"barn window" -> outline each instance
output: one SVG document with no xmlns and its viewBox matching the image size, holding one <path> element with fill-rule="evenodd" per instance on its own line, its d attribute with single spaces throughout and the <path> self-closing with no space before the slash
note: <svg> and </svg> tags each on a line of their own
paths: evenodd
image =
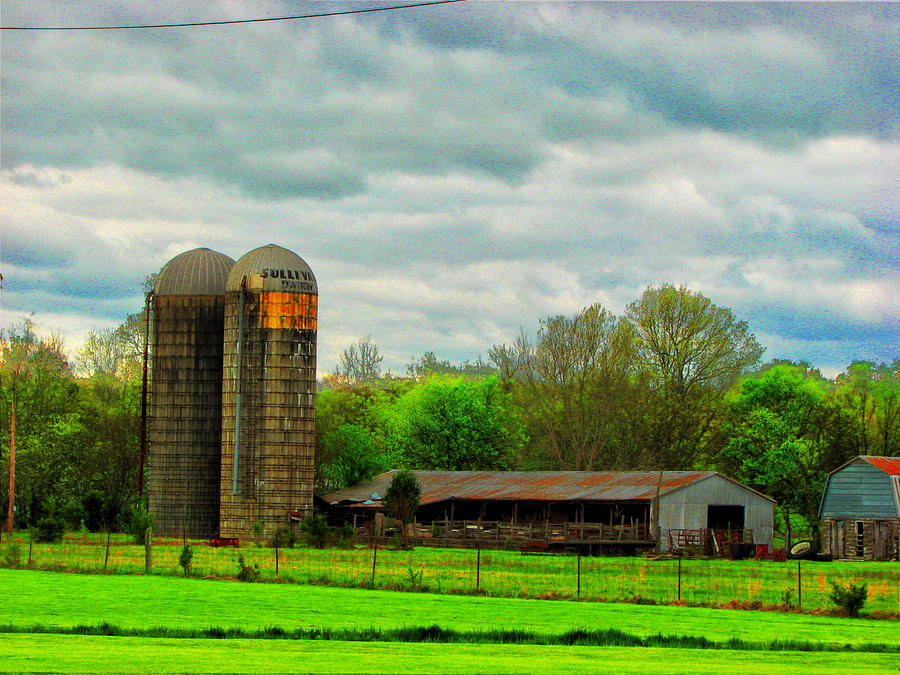
<svg viewBox="0 0 900 675">
<path fill-rule="evenodd" d="M 855 548 L 856 550 L 855 557 L 864 557 L 864 541 L 865 523 L 862 521 L 856 521 L 856 529 Z"/>
</svg>

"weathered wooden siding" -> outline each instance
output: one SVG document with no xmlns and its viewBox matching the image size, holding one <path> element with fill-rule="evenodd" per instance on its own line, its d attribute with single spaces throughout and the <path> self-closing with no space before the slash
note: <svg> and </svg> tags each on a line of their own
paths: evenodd
<svg viewBox="0 0 900 675">
<path fill-rule="evenodd" d="M 148 451 L 149 484 L 148 500 L 156 534 L 164 536 L 207 538 L 218 534 L 219 504 L 224 296 L 157 296 L 153 302 L 152 377 L 149 400 Z"/>
<path fill-rule="evenodd" d="M 830 475 L 823 498 L 821 513 L 821 518 L 838 519 L 846 518 L 865 519 L 890 519 L 900 517 L 894 495 L 890 475 L 862 460 L 856 460 Z"/>
<path fill-rule="evenodd" d="M 837 558 L 844 558 L 870 560 L 896 560 L 900 551 L 900 519 L 879 520 L 875 519 L 827 518 L 823 522 L 823 552 Z"/>
<path fill-rule="evenodd" d="M 709 506 L 744 506 L 744 529 L 752 529 L 755 543 L 771 545 L 773 540 L 774 514 L 774 502 L 721 476 L 713 475 L 705 479 L 660 497 L 660 516 L 659 521 L 661 541 L 663 550 L 668 550 L 668 529 L 703 529 L 708 527 L 707 518 Z"/>
</svg>

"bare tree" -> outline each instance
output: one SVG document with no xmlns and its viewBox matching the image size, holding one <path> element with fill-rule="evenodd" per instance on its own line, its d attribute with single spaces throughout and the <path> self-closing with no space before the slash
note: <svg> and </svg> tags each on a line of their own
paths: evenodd
<svg viewBox="0 0 900 675">
<path fill-rule="evenodd" d="M 629 462 L 621 453 L 621 444 L 614 442 L 618 434 L 611 429 L 619 416 L 614 412 L 627 383 L 626 334 L 621 331 L 617 318 L 596 302 L 572 317 L 556 316 L 543 319 L 534 344 L 523 334 L 511 345 L 494 346 L 489 352 L 489 357 L 497 368 L 507 387 L 515 394 L 531 434 L 531 450 L 539 466 L 552 469 L 589 470 L 618 467 Z"/>
<path fill-rule="evenodd" d="M 336 373 L 348 383 L 355 383 L 366 382 L 378 379 L 381 373 L 380 367 L 383 357 L 379 352 L 377 347 L 372 341 L 372 336 L 368 335 L 346 349 L 342 352 L 339 365 Z"/>
<path fill-rule="evenodd" d="M 77 353 L 75 361 L 77 369 L 86 375 L 102 374 L 115 377 L 119 371 L 123 355 L 123 348 L 116 334 L 116 329 L 109 328 L 89 331 L 82 346 Z"/>
<path fill-rule="evenodd" d="M 141 371 L 143 348 L 143 313 L 128 316 L 118 327 L 89 331 L 81 348 L 76 355 L 75 364 L 79 371 L 88 376 L 99 375 L 106 375 L 124 381 L 137 377 Z"/>
</svg>

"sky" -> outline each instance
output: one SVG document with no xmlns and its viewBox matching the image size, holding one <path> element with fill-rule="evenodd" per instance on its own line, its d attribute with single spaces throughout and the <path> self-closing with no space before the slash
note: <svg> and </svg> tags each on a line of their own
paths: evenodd
<svg viewBox="0 0 900 675">
<path fill-rule="evenodd" d="M 857 359 L 891 362 L 900 352 L 900 4 L 484 3 L 462 2 L 439 6 L 289 21 L 171 29 L 61 32 L 3 31 L 0 142 L 0 254 L 2 326 L 32 314 L 40 331 L 60 333 L 74 352 L 88 331 L 115 326 L 143 307 L 142 281 L 182 251 L 203 245 L 234 257 L 271 242 L 295 251 L 311 266 L 319 282 L 319 374 L 335 370 L 342 349 L 369 335 L 395 374 L 427 350 L 453 362 L 485 357 L 490 347 L 536 331 L 540 317 L 573 313 L 596 301 L 618 315 L 649 286 L 684 285 L 734 312 L 767 349 L 763 359 L 805 360 L 832 376 Z M 3 0 L 2 26 L 116 25 L 256 18 L 390 5 L 376 2 L 46 2 Z"/>
</svg>

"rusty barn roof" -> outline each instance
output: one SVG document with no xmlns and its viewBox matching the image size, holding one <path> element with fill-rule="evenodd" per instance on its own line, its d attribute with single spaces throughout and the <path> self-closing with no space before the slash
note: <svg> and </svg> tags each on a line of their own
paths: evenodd
<svg viewBox="0 0 900 675">
<path fill-rule="evenodd" d="M 655 498 L 660 473 L 656 471 L 622 471 L 588 472 L 569 471 L 551 472 L 495 471 L 490 472 L 470 471 L 413 471 L 422 490 L 421 505 L 450 500 L 544 501 L 641 501 Z M 378 506 L 394 475 L 396 470 L 381 474 L 370 481 L 322 496 L 329 503 L 362 504 L 369 506 Z M 721 475 L 711 471 L 664 471 L 659 493 L 664 495 L 715 475 Z"/>
<path fill-rule="evenodd" d="M 857 458 L 865 461 L 888 474 L 892 476 L 900 476 L 900 457 L 872 456 L 860 456 Z"/>
</svg>

